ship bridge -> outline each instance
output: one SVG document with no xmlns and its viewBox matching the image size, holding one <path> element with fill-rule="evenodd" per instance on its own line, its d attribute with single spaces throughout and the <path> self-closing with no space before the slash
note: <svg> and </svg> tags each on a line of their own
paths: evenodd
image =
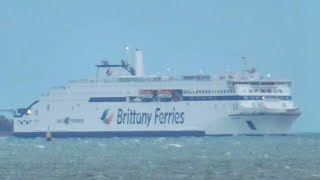
<svg viewBox="0 0 320 180">
<path fill-rule="evenodd" d="M 290 81 L 274 80 L 264 80 L 256 81 L 240 80 L 241 81 L 237 80 L 232 80 L 234 81 L 229 81 L 229 85 L 234 86 L 238 85 L 242 85 L 259 86 L 269 86 L 282 85 L 286 85 L 290 87 L 292 82 Z"/>
<path fill-rule="evenodd" d="M 239 95 L 254 96 L 261 96 L 262 98 L 277 99 L 284 99 L 288 100 L 291 99 L 291 90 L 290 88 L 292 83 L 291 81 L 281 80 L 253 80 L 255 81 L 249 80 L 231 80 L 227 82 L 230 88 L 234 88 Z"/>
</svg>

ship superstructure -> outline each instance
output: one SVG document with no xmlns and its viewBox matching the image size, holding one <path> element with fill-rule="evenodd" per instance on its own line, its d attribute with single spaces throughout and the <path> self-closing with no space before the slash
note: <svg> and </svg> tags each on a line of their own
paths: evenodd
<svg viewBox="0 0 320 180">
<path fill-rule="evenodd" d="M 21 137 L 33 137 L 44 136 L 49 129 L 53 137 L 99 137 L 122 136 L 188 136 L 250 134 L 248 135 L 279 134 L 287 134 L 292 124 L 301 113 L 298 107 L 293 103 L 291 93 L 291 81 L 283 80 L 273 80 L 260 76 L 254 68 L 243 72 L 218 76 L 200 75 L 190 75 L 177 78 L 169 76 L 144 76 L 142 51 L 136 50 L 136 68 L 131 67 L 125 60 L 117 65 L 112 65 L 107 60 L 99 64 L 96 78 L 73 81 L 64 86 L 54 88 L 47 94 L 42 96 L 36 101 L 26 108 L 19 109 L 15 114 L 14 127 L 14 135 Z"/>
</svg>

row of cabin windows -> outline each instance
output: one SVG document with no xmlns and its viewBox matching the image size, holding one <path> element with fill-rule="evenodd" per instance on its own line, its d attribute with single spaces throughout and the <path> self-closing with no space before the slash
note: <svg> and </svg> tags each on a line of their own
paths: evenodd
<svg viewBox="0 0 320 180">
<path fill-rule="evenodd" d="M 272 100 L 291 100 L 291 97 L 289 96 L 262 96 L 264 97 L 256 96 L 244 96 L 244 100 L 263 100 L 267 99 Z"/>
<path fill-rule="evenodd" d="M 227 104 L 223 104 L 217 105 L 219 104 L 214 104 L 214 109 L 216 110 L 221 109 L 221 108 L 226 110 L 229 106 L 233 111 L 235 111 L 239 110 L 239 104 L 235 103 L 237 104 L 232 104 L 232 106 L 226 105 Z M 219 107 L 220 105 L 220 109 Z"/>
<path fill-rule="evenodd" d="M 69 98 L 56 98 L 58 99 L 51 98 L 53 99 L 49 98 L 51 99 L 46 99 L 47 102 L 75 102 L 88 101 L 88 99 L 84 98 L 86 99 L 77 99 L 71 98 L 73 99 Z"/>
<path fill-rule="evenodd" d="M 163 89 L 165 85 L 166 86 L 171 86 L 174 84 L 170 83 L 166 83 L 168 84 L 155 85 L 149 84 L 128 84 L 118 85 L 120 84 L 114 85 L 107 85 L 109 86 L 103 85 L 95 85 L 91 86 L 85 85 L 81 85 L 77 86 L 77 88 L 70 90 L 72 91 L 76 90 L 76 92 L 78 88 L 81 89 L 88 89 L 91 93 L 93 89 L 94 90 L 99 90 L 97 91 L 113 89 L 118 89 L 120 90 L 124 88 L 130 88 L 128 87 L 135 88 L 146 88 L 159 89 Z M 212 83 L 210 84 L 194 84 L 194 85 L 199 87 L 200 86 L 208 86 L 208 85 L 212 86 L 216 86 L 218 84 L 214 84 Z M 191 85 L 189 84 L 180 84 L 182 87 L 189 86 Z M 84 92 L 87 93 L 89 92 Z M 124 91 L 123 93 L 125 93 Z"/>
<path fill-rule="evenodd" d="M 224 94 L 235 93 L 235 90 L 185 90 L 184 89 L 183 94 Z"/>
<path fill-rule="evenodd" d="M 291 83 L 289 82 L 232 82 L 232 85 L 242 84 L 251 85 L 267 85 L 271 86 L 276 85 L 289 85 L 289 87 Z"/>
<path fill-rule="evenodd" d="M 166 86 L 167 85 L 172 86 L 172 84 L 168 84 L 169 83 L 165 84 L 161 84 L 160 86 L 149 84 L 126 84 L 118 85 L 120 84 L 114 85 L 107 85 L 109 86 L 101 85 L 87 86 L 81 85 L 76 87 L 78 88 L 85 89 L 98 89 L 98 88 L 102 89 L 119 88 L 127 88 L 132 87 L 130 88 L 134 87 L 132 88 L 136 87 L 139 88 L 144 87 L 142 88 L 149 87 L 153 87 L 153 88 L 155 87 L 162 88 L 162 86 Z"/>
<path fill-rule="evenodd" d="M 268 89 L 262 89 L 258 90 L 260 89 L 256 89 L 252 90 L 254 89 L 249 89 L 249 93 L 260 93 L 258 92 L 263 93 L 278 93 L 282 94 L 283 92 L 283 90 L 279 89 L 272 89 L 274 90 Z"/>
<path fill-rule="evenodd" d="M 79 92 L 63 93 L 57 93 L 55 92 L 50 95 L 56 96 L 63 95 L 94 95 L 101 94 L 99 95 L 108 94 L 128 94 L 131 92 L 127 91 L 128 92 L 120 91 L 89 91 L 91 92 L 87 91 L 88 92 L 84 91 L 77 91 Z"/>
<path fill-rule="evenodd" d="M 76 107 L 79 108 L 80 108 L 80 104 L 75 105 L 77 106 L 72 106 L 72 112 Z M 46 109 L 48 111 L 50 111 L 50 104 L 47 104 Z M 35 114 L 37 115 L 38 114 L 38 110 L 35 110 Z"/>
</svg>

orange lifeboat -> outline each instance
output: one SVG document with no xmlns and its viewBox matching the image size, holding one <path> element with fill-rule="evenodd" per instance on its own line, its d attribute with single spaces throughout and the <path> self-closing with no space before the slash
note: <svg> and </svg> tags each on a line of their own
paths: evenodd
<svg viewBox="0 0 320 180">
<path fill-rule="evenodd" d="M 152 90 L 140 90 L 139 94 L 141 98 L 153 98 L 154 94 L 154 91 Z"/>
<path fill-rule="evenodd" d="M 158 93 L 159 98 L 172 98 L 173 92 L 172 90 L 160 90 Z"/>
</svg>

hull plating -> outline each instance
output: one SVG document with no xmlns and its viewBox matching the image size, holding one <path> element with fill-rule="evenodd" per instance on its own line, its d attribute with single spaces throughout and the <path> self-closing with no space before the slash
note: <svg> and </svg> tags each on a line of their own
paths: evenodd
<svg viewBox="0 0 320 180">
<path fill-rule="evenodd" d="M 300 114 L 281 114 L 239 115 L 241 109 L 236 110 L 232 109 L 234 102 L 185 102 L 163 103 L 155 102 L 157 103 L 101 103 L 95 104 L 89 103 L 81 104 L 77 110 L 69 110 L 62 105 L 55 107 L 56 111 L 50 111 L 43 114 L 22 117 L 15 120 L 14 135 L 18 137 L 45 137 L 45 133 L 49 130 L 54 137 L 126 137 L 137 136 L 141 137 L 168 136 L 193 136 L 216 135 L 239 135 L 243 134 L 248 135 L 280 135 L 287 134 L 292 124 Z M 46 107 L 39 103 L 39 106 Z"/>
</svg>

